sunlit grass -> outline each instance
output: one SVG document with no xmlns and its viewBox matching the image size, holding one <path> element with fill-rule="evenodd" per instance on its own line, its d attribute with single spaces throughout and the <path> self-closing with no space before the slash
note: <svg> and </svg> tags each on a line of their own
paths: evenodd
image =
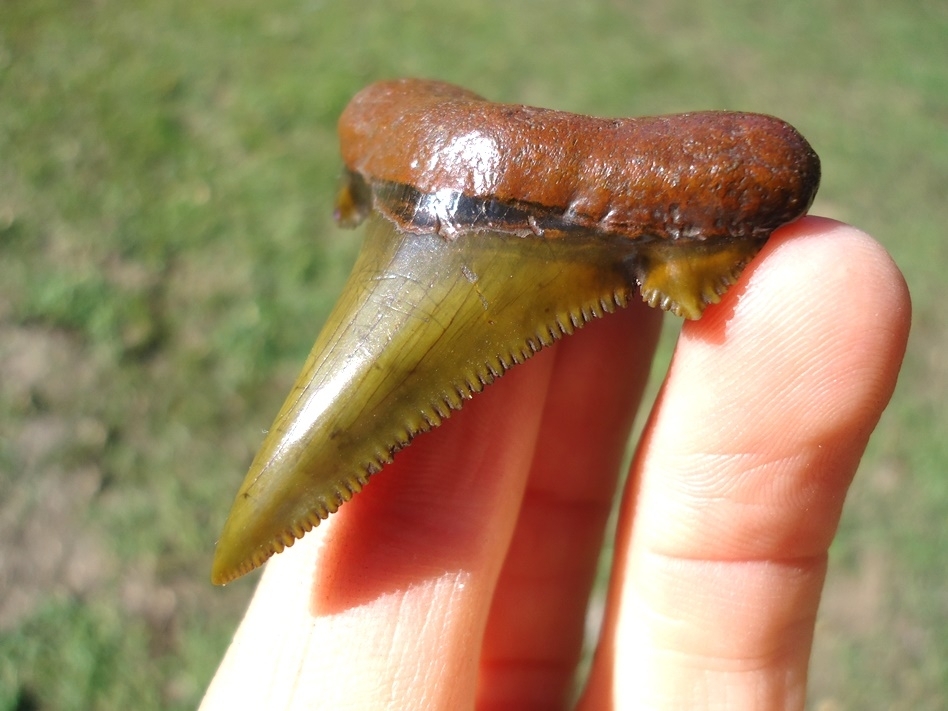
<svg viewBox="0 0 948 711">
<path fill-rule="evenodd" d="M 427 0 L 353 4 L 334 1 L 73 3 L 35 0 L 0 4 L 0 664 L 0 709 L 194 708 L 252 589 L 252 580 L 217 590 L 209 585 L 210 554 L 233 493 L 348 271 L 359 237 L 332 227 L 330 205 L 339 168 L 334 121 L 352 93 L 374 78 L 402 75 L 434 76 L 464 84 L 492 98 L 611 115 L 732 107 L 778 114 L 799 126 L 823 157 L 824 181 L 815 210 L 852 222 L 882 239 L 906 273 L 916 301 L 916 323 L 903 379 L 854 488 L 834 552 L 813 672 L 813 703 L 833 698 L 840 708 L 929 708 L 948 691 L 945 582 L 948 565 L 948 449 L 946 326 L 941 311 L 948 251 L 948 139 L 948 11 L 939 3 L 802 3 L 437 3 Z"/>
</svg>

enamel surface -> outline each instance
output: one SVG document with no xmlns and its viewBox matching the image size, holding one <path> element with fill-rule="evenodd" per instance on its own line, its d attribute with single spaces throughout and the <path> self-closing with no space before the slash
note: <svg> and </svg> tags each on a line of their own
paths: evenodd
<svg viewBox="0 0 948 711">
<path fill-rule="evenodd" d="M 551 242 L 496 233 L 469 235 L 450 242 L 434 234 L 399 233 L 389 221 L 374 216 L 369 223 L 365 243 L 346 287 L 240 489 L 218 545 L 212 576 L 219 585 L 253 569 L 332 513 L 417 434 L 438 425 L 453 410 L 509 368 L 589 320 L 624 305 L 635 290 L 635 279 L 610 244 L 589 237 Z"/>
</svg>

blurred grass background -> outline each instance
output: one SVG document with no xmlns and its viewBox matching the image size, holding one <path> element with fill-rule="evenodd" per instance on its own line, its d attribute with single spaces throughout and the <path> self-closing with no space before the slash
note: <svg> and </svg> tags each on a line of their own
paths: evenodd
<svg viewBox="0 0 948 711">
<path fill-rule="evenodd" d="M 948 211 L 948 5 L 934 0 L 800 1 L 496 2 L 285 0 L 138 0 L 0 0 L 0 709 L 188 709 L 197 705 L 253 588 L 255 577 L 218 590 L 208 583 L 213 544 L 246 467 L 311 345 L 358 248 L 358 236 L 336 230 L 329 215 L 339 166 L 334 121 L 353 92 L 378 77 L 423 76 L 454 81 L 495 99 L 605 115 L 637 115 L 714 107 L 775 113 L 799 127 L 823 158 L 824 180 L 813 212 L 847 220 L 885 243 L 907 276 L 915 303 L 913 337 L 897 393 L 874 438 L 848 501 L 825 592 L 811 673 L 811 709 L 936 709 L 948 694 L 948 408 L 948 327 L 944 314 Z M 665 356 L 678 326 L 668 319 Z"/>
</svg>

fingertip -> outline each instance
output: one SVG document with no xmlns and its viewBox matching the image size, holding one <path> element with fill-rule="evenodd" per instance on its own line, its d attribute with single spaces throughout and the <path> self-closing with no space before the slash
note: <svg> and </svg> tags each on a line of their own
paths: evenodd
<svg viewBox="0 0 948 711">
<path fill-rule="evenodd" d="M 776 231 L 757 257 L 747 268 L 739 284 L 726 294 L 721 304 L 709 307 L 703 320 L 686 324 L 685 332 L 706 338 L 718 328 L 738 328 L 746 322 L 753 328 L 760 328 L 763 320 L 779 326 L 788 319 L 806 320 L 831 314 L 836 321 L 876 315 L 891 321 L 897 332 L 906 331 L 911 312 L 911 304 L 905 279 L 890 255 L 880 243 L 867 233 L 853 226 L 824 217 L 808 216 Z"/>
<path fill-rule="evenodd" d="M 776 232 L 735 288 L 699 322 L 685 324 L 673 372 L 688 379 L 691 392 L 706 393 L 709 400 L 719 399 L 722 389 L 734 398 L 773 398 L 781 386 L 795 379 L 806 379 L 810 390 L 823 392 L 841 378 L 854 384 L 849 403 L 856 409 L 869 405 L 880 413 L 893 390 L 905 351 L 911 320 L 911 302 L 905 278 L 882 244 L 860 229 L 827 218 L 807 217 Z"/>
<path fill-rule="evenodd" d="M 609 615 L 616 625 L 596 663 L 603 668 L 611 656 L 622 675 L 598 671 L 594 679 L 613 679 L 630 698 L 695 703 L 690 691 L 700 686 L 705 699 L 803 698 L 810 641 L 829 547 L 837 527 L 845 494 L 871 432 L 892 393 L 905 347 L 912 312 L 905 280 L 883 247 L 863 231 L 831 220 L 808 217 L 777 232 L 718 306 L 709 307 L 701 321 L 685 323 L 670 369 L 633 466 L 633 494 L 626 499 L 618 533 L 623 559 L 618 563 Z"/>
<path fill-rule="evenodd" d="M 836 515 L 868 437 L 891 396 L 904 353 L 910 319 L 910 303 L 904 279 L 884 248 L 864 232 L 831 220 L 810 217 L 778 232 L 719 307 L 712 307 L 701 321 L 685 324 L 668 375 L 638 454 L 643 497 L 655 502 L 641 508 L 637 525 L 657 547 L 673 555 L 748 558 L 778 555 L 816 555 L 829 544 L 836 527 Z M 757 523 L 742 531 L 730 515 L 752 500 L 769 537 L 757 536 Z M 803 526 L 797 509 L 808 501 L 820 524 Z M 784 518 L 783 534 L 774 532 L 774 515 Z M 710 526 L 718 535 L 700 537 L 697 530 Z M 809 469 L 792 466 L 808 459 L 819 465 Z M 672 521 L 678 521 L 675 537 L 668 536 Z M 732 513 L 720 502 L 731 501 Z"/>
<path fill-rule="evenodd" d="M 911 322 L 911 301 L 906 281 L 897 265 L 881 243 L 859 228 L 827 218 L 807 217 L 778 231 L 762 253 L 759 265 L 751 274 L 745 315 L 748 328 L 756 329 L 761 347 L 771 349 L 781 347 L 801 361 L 820 359 L 829 377 L 854 379 L 859 372 L 863 376 L 853 394 L 861 393 L 864 403 L 877 409 L 873 424 L 891 396 L 904 355 Z M 783 337 L 772 340 L 767 336 L 778 331 Z"/>
<path fill-rule="evenodd" d="M 907 285 L 903 275 L 886 249 L 872 236 L 856 227 L 824 217 L 809 216 L 777 231 L 763 251 L 762 268 L 770 267 L 762 273 L 769 278 L 774 272 L 783 276 L 779 297 L 795 292 L 816 310 L 834 309 L 840 318 L 881 317 L 904 324 L 910 321 L 911 305 Z M 792 273 L 785 269 L 788 265 L 793 267 Z"/>
</svg>

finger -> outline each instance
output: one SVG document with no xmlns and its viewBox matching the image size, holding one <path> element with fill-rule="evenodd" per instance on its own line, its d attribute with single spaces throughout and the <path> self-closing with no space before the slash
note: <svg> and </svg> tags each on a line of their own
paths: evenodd
<svg viewBox="0 0 948 711">
<path fill-rule="evenodd" d="M 661 323 L 661 313 L 635 303 L 629 309 L 586 326 L 580 333 L 559 343 L 529 478 L 511 544 L 497 585 L 484 637 L 477 708 L 482 709 L 561 708 L 567 699 L 581 651 L 587 603 L 630 427 L 644 388 Z"/>
<path fill-rule="evenodd" d="M 533 452 L 554 356 L 552 349 L 542 352 L 494 384 L 436 430 L 419 437 L 334 516 L 268 565 L 251 607 L 204 701 L 204 709 L 224 708 L 236 700 L 241 708 L 373 708 L 460 708 L 468 706 L 475 693 L 480 642 L 495 582 L 510 539 Z"/>
<path fill-rule="evenodd" d="M 700 322 L 685 327 L 669 374 L 638 453 L 618 535 L 621 556 L 610 595 L 609 623 L 614 627 L 599 647 L 586 701 L 587 708 L 803 708 L 807 663 L 829 545 L 837 527 L 844 496 L 869 435 L 891 394 L 904 350 L 910 316 L 905 283 L 884 250 L 862 232 L 827 220 L 807 219 L 776 233 L 744 281 Z"/>
</svg>

